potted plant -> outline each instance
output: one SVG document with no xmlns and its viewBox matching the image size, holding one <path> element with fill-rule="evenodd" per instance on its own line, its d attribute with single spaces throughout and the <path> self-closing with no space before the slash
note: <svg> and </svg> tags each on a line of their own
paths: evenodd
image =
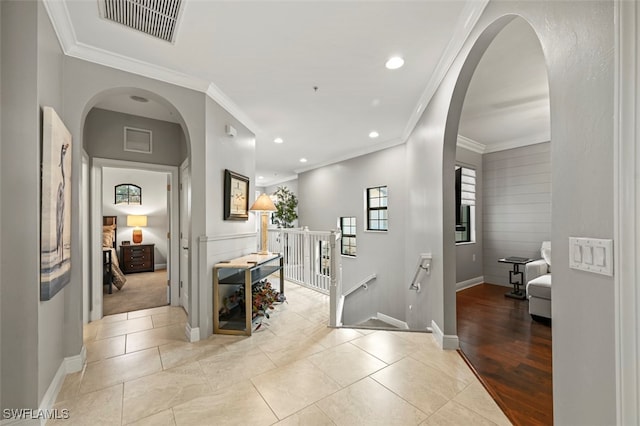
<svg viewBox="0 0 640 426">
<path fill-rule="evenodd" d="M 273 215 L 273 222 L 280 228 L 292 228 L 294 222 L 298 217 L 297 210 L 298 200 L 295 194 L 285 186 L 286 187 L 278 187 L 274 194 L 276 198 L 274 204 L 277 210 Z"/>
</svg>

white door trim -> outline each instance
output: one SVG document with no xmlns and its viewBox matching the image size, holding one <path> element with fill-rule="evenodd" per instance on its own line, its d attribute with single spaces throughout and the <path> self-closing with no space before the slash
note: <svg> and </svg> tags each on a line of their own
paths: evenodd
<svg viewBox="0 0 640 426">
<path fill-rule="evenodd" d="M 102 173 L 104 167 L 123 168 L 162 172 L 170 174 L 172 190 L 170 194 L 171 202 L 171 216 L 169 226 L 169 231 L 171 236 L 169 245 L 170 257 L 172 265 L 168 265 L 171 283 L 170 293 L 171 305 L 179 305 L 178 289 L 179 279 L 179 237 L 179 210 L 178 183 L 179 169 L 175 166 L 161 165 L 100 158 L 94 158 L 92 165 L 92 182 L 91 205 L 92 230 L 91 234 L 92 270 L 93 308 L 90 315 L 92 322 L 102 318 L 102 291 L 102 276 L 101 227 L 95 224 L 102 224 Z"/>
<path fill-rule="evenodd" d="M 640 146 L 637 116 L 640 111 L 639 100 L 640 78 L 638 33 L 640 29 L 640 9 L 636 1 L 615 1 L 615 72 L 614 95 L 614 258 L 616 365 L 616 408 L 618 425 L 640 425 L 640 371 L 638 367 L 640 336 L 639 316 L 640 302 L 640 292 L 637 287 L 638 279 L 638 256 L 640 252 L 640 237 L 637 220 L 640 209 L 640 187 L 636 179 L 636 173 L 640 171 Z"/>
</svg>

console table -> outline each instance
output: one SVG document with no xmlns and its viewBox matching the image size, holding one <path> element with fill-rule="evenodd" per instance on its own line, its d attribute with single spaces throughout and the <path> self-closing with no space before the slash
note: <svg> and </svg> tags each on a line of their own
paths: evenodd
<svg viewBox="0 0 640 426">
<path fill-rule="evenodd" d="M 526 299 L 526 291 L 520 289 L 520 285 L 524 285 L 524 275 L 522 271 L 520 271 L 519 267 L 533 261 L 533 259 L 518 257 L 499 258 L 498 262 L 503 263 L 508 263 L 513 265 L 513 269 L 509 273 L 509 281 L 513 286 L 513 290 L 505 294 L 505 296 L 517 299 Z"/>
<path fill-rule="evenodd" d="M 284 294 L 283 256 L 277 253 L 264 255 L 252 254 L 216 264 L 213 269 L 213 332 L 217 334 L 251 335 L 252 327 L 252 286 L 275 272 L 280 271 L 280 293 Z M 233 291 L 233 287 L 244 286 L 245 298 L 244 315 L 240 312 L 224 320 L 220 319 L 219 313 L 223 297 L 219 290 Z"/>
</svg>

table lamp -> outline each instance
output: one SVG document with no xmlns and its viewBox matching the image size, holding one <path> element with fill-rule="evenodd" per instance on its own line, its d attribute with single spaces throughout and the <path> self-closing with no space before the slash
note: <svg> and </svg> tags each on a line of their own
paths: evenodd
<svg viewBox="0 0 640 426">
<path fill-rule="evenodd" d="M 264 255 L 269 254 L 268 250 L 267 239 L 267 224 L 268 212 L 276 211 L 277 210 L 272 200 L 267 194 L 264 193 L 259 196 L 249 210 L 254 211 L 261 212 L 261 249 L 257 254 Z"/>
<path fill-rule="evenodd" d="M 140 227 L 147 227 L 147 215 L 127 215 L 127 226 L 134 227 L 132 238 L 133 244 L 140 244 L 143 238 L 142 235 L 142 231 Z"/>
</svg>

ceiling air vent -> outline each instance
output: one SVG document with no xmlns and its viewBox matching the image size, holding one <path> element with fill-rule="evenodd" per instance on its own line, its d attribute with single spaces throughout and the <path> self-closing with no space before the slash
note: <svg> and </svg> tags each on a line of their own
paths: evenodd
<svg viewBox="0 0 640 426">
<path fill-rule="evenodd" d="M 107 19 L 124 25 L 134 29 L 169 42 L 173 42 L 179 13 L 183 0 L 102 0 L 102 9 L 103 17 Z"/>
</svg>

